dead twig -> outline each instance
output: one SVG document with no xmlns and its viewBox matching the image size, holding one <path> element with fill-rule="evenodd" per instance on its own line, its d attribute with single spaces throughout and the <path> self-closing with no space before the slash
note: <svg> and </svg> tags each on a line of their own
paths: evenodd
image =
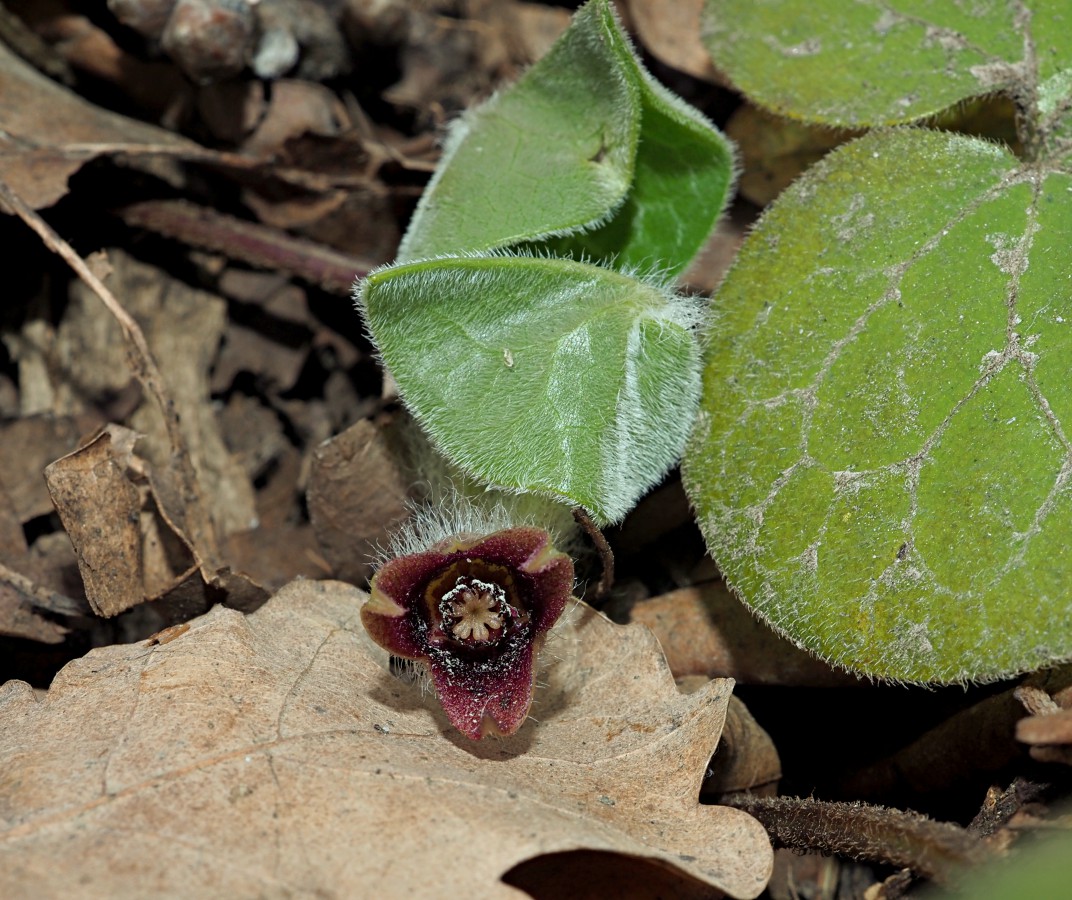
<svg viewBox="0 0 1072 900">
<path fill-rule="evenodd" d="M 204 505 L 195 470 L 182 433 L 178 414 L 173 400 L 169 397 L 164 380 L 139 325 L 72 247 L 0 178 L 0 202 L 25 222 L 42 240 L 47 247 L 65 260 L 78 276 L 100 299 L 119 324 L 126 342 L 127 356 L 132 373 L 148 396 L 156 403 L 162 415 L 171 451 L 171 463 L 178 476 L 184 508 L 179 511 L 184 531 L 195 548 L 203 565 L 213 571 L 222 568 L 214 525 Z"/>
<path fill-rule="evenodd" d="M 157 200 L 135 203 L 115 211 L 128 225 L 144 228 L 195 247 L 206 249 L 255 266 L 299 277 L 332 293 L 348 296 L 356 278 L 363 277 L 372 268 L 371 264 L 312 241 L 296 237 L 266 226 L 241 220 L 182 200 Z"/>
</svg>

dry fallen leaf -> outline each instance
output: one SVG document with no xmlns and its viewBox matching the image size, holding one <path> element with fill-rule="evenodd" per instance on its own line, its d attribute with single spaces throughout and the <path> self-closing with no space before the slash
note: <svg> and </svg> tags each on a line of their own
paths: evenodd
<svg viewBox="0 0 1072 900">
<path fill-rule="evenodd" d="M 41 614 L 34 604 L 35 598 L 28 585 L 12 583 L 12 579 L 0 577 L 0 637 L 13 637 L 48 643 L 60 643 L 69 630 L 51 617 Z M 22 525 L 16 516 L 14 506 L 0 482 L 0 565 L 20 574 L 25 574 L 32 564 Z"/>
<path fill-rule="evenodd" d="M 1031 756 L 1038 761 L 1072 764 L 1072 688 L 1059 680 L 1051 689 L 1052 693 L 1037 685 L 1027 683 L 1015 689 L 1014 695 L 1030 714 L 1016 723 L 1016 737 L 1018 741 L 1028 744 Z M 1050 676 L 1067 682 L 1067 672 L 1058 669 Z"/>
<path fill-rule="evenodd" d="M 0 496 L 4 496 L 14 516 L 23 524 L 36 517 L 50 514 L 54 510 L 41 472 L 47 464 L 76 448 L 81 438 L 91 436 L 104 423 L 94 410 L 75 416 L 34 415 L 0 422 Z"/>
<path fill-rule="evenodd" d="M 126 408 L 125 446 L 114 446 L 118 431 L 96 449 L 93 443 L 59 460 L 51 469 L 50 493 L 79 555 L 79 565 L 93 611 L 105 616 L 115 615 L 143 601 L 167 596 L 170 618 L 194 616 L 220 600 L 237 609 L 251 609 L 263 602 L 268 593 L 247 577 L 236 572 L 220 557 L 217 539 L 255 525 L 253 490 L 249 475 L 226 448 L 210 398 L 209 374 L 223 331 L 226 302 L 167 277 L 163 273 L 116 250 L 110 263 L 100 256 L 93 262 L 120 292 L 131 309 L 129 313 L 79 258 L 84 281 L 75 282 L 60 325 L 31 333 L 25 328 L 14 344 L 20 372 L 32 374 L 38 398 L 59 413 L 76 415 L 96 410 Z M 5 201 L 25 218 L 36 215 L 1 183 Z M 166 374 L 167 397 L 161 391 L 162 378 L 150 356 L 158 357 Z M 143 434 L 136 466 L 132 454 L 134 431 Z M 206 500 L 212 503 L 211 520 L 203 513 Z M 53 234 L 49 239 L 56 246 L 63 240 Z M 141 397 L 143 387 L 152 399 Z"/>
<path fill-rule="evenodd" d="M 630 20 L 644 46 L 660 61 L 694 77 L 718 84 L 725 83 L 725 79 L 714 69 L 710 56 L 701 42 L 701 12 L 705 0 L 626 0 Z"/>
<path fill-rule="evenodd" d="M 670 667 L 677 676 L 702 674 L 711 677 L 731 677 L 744 684 L 843 686 L 860 684 L 858 677 L 838 671 L 779 636 L 753 617 L 720 580 L 677 590 L 639 601 L 629 609 L 629 621 L 642 623 L 654 632 L 666 652 Z"/>
<path fill-rule="evenodd" d="M 722 727 L 732 682 L 714 681 L 692 695 L 679 694 L 653 636 L 644 628 L 617 626 L 580 604 L 549 644 L 533 721 L 509 739 L 472 743 L 455 733 L 418 683 L 391 675 L 386 656 L 367 639 L 358 622 L 363 593 L 340 582 L 297 581 L 248 617 L 220 607 L 156 641 L 97 649 L 61 670 L 42 702 L 22 681 L 0 688 L 0 895 L 143 897 L 162 894 L 193 896 L 519 896 L 498 879 L 518 863 L 546 853 L 590 849 L 654 859 L 739 898 L 756 897 L 766 884 L 773 860 L 767 837 L 754 819 L 735 809 L 697 804 L 701 779 Z"/>
<path fill-rule="evenodd" d="M 726 134 L 736 142 L 742 158 L 743 169 L 738 186 L 739 194 L 760 207 L 766 206 L 803 172 L 832 149 L 859 133 L 803 123 L 780 117 L 746 103 L 739 107 L 726 125 Z"/>
<path fill-rule="evenodd" d="M 776 796 L 778 782 L 782 776 L 780 759 L 775 745 L 770 737 L 754 718 L 743 702 L 736 697 L 731 697 L 721 741 L 704 784 L 703 796 L 712 798 L 741 791 L 749 791 L 761 796 Z"/>
<path fill-rule="evenodd" d="M 161 149 L 166 151 L 195 150 L 197 146 L 173 133 L 97 107 L 39 73 L 0 42 L 0 178 L 8 183 L 34 208 L 51 206 L 67 192 L 67 179 L 89 160 L 99 155 L 123 150 L 130 151 Z"/>
<path fill-rule="evenodd" d="M 91 442 L 45 467 L 45 476 L 54 504 L 75 547 L 87 597 L 95 613 L 106 617 L 115 615 L 143 602 L 143 541 L 140 517 L 142 497 L 128 471 L 134 466 L 134 446 L 139 436 L 134 430 L 109 424 Z"/>
<path fill-rule="evenodd" d="M 178 413 L 186 445 L 219 534 L 225 535 L 252 527 L 255 517 L 253 491 L 248 477 L 225 447 L 210 399 L 209 374 L 216 356 L 226 320 L 226 303 L 219 297 L 193 288 L 117 249 L 108 255 L 112 270 L 107 282 L 142 327 L 151 349 L 166 378 L 168 391 Z M 89 399 L 120 391 L 133 379 L 119 326 L 97 298 L 79 281 L 71 287 L 71 301 L 57 332 L 51 367 L 58 411 L 78 410 Z M 142 403 L 128 423 L 148 437 L 137 448 L 154 469 L 156 486 L 170 515 L 185 507 L 173 494 L 179 490 L 172 472 L 174 464 L 162 417 L 152 401 Z"/>
<path fill-rule="evenodd" d="M 383 429 L 368 420 L 359 420 L 347 430 L 316 447 L 312 453 L 307 498 L 310 519 L 324 557 L 332 566 L 336 577 L 359 584 L 370 576 L 372 569 L 372 560 L 379 546 L 386 545 L 392 530 L 398 527 L 406 516 L 407 485 L 395 454 L 391 452 Z"/>
</svg>

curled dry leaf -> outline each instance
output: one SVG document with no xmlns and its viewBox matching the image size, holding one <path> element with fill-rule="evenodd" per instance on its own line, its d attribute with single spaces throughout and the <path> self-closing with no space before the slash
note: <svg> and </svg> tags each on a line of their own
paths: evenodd
<svg viewBox="0 0 1072 900">
<path fill-rule="evenodd" d="M 776 796 L 778 781 L 782 778 L 781 764 L 777 749 L 771 737 L 759 724 L 742 701 L 731 696 L 721 741 L 704 784 L 704 798 L 716 799 L 721 795 L 743 791 L 749 791 L 759 796 Z"/>
<path fill-rule="evenodd" d="M 112 616 L 143 602 L 143 543 L 139 512 L 142 502 L 138 487 L 132 480 L 128 471 L 134 464 L 134 446 L 139 434 L 121 426 L 109 425 L 87 444 L 46 467 L 45 477 L 56 508 L 75 548 L 88 600 L 97 615 Z"/>
<path fill-rule="evenodd" d="M 112 617 L 148 600 L 167 599 L 166 607 L 158 610 L 164 617 L 189 616 L 207 610 L 212 603 L 225 597 L 229 606 L 241 609 L 259 604 L 266 596 L 257 585 L 227 569 L 207 573 L 199 572 L 200 558 L 189 537 L 168 517 L 153 483 L 151 467 L 134 452 L 139 433 L 113 423 L 80 448 L 45 467 L 45 480 L 54 504 L 76 554 L 79 570 L 89 605 L 98 616 Z"/>
<path fill-rule="evenodd" d="M 545 651 L 549 659 L 531 722 L 509 739 L 473 744 L 459 735 L 418 685 L 391 675 L 386 655 L 362 632 L 358 611 L 366 595 L 346 584 L 295 581 L 249 617 L 219 607 L 192 622 L 188 631 L 167 641 L 101 648 L 62 669 L 42 702 L 20 681 L 0 689 L 0 895 L 60 895 L 73 889 L 96 896 L 321 894 L 335 896 L 518 896 L 498 879 L 513 866 L 536 855 L 584 848 L 651 858 L 736 897 L 755 898 L 767 881 L 773 857 L 765 834 L 752 817 L 730 808 L 698 806 L 699 783 L 721 730 L 732 683 L 718 680 L 690 695 L 679 694 L 654 639 L 645 629 L 616 626 L 584 605 L 572 610 Z"/>
<path fill-rule="evenodd" d="M 383 429 L 367 420 L 359 420 L 348 429 L 319 445 L 312 453 L 307 498 L 310 519 L 323 556 L 331 565 L 336 576 L 344 580 L 359 583 L 365 581 L 372 572 L 371 560 L 377 548 L 388 543 L 390 532 L 406 518 L 407 484 L 396 457 L 389 446 Z"/>
</svg>

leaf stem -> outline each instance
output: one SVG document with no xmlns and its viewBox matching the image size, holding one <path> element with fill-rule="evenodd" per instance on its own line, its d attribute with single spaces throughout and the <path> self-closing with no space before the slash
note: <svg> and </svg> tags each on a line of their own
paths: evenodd
<svg viewBox="0 0 1072 900">
<path fill-rule="evenodd" d="M 776 847 L 832 853 L 860 861 L 879 862 L 910 869 L 918 875 L 942 884 L 951 883 L 964 868 L 987 860 L 990 852 L 977 836 L 955 824 L 934 821 L 920 814 L 867 804 L 824 801 L 804 798 L 762 798 L 744 794 L 731 794 L 721 801 L 748 812 L 763 824 Z"/>
<path fill-rule="evenodd" d="M 614 556 L 605 536 L 597 526 L 584 508 L 577 506 L 572 511 L 575 521 L 582 527 L 598 551 L 602 566 L 602 572 L 600 580 L 593 595 L 593 605 L 599 606 L 608 598 L 614 582 Z"/>
</svg>

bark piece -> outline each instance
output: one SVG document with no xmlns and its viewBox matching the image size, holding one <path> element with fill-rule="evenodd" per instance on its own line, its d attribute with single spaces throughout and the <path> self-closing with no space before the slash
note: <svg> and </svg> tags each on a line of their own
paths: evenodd
<svg viewBox="0 0 1072 900">
<path fill-rule="evenodd" d="M 419 685 L 391 674 L 388 659 L 360 629 L 358 611 L 366 595 L 346 584 L 298 581 L 249 617 L 218 607 L 169 640 L 97 649 L 59 672 L 43 702 L 21 681 L 0 688 L 0 766 L 6 785 L 0 816 L 0 894 L 6 896 L 78 894 L 117 897 L 157 895 L 516 896 L 499 878 L 518 863 L 543 854 L 583 848 L 649 858 L 736 897 L 756 897 L 767 882 L 772 855 L 765 833 L 751 817 L 727 807 L 699 806 L 697 796 L 706 763 L 717 742 L 732 684 L 719 680 L 690 695 L 679 694 L 655 641 L 645 629 L 616 626 L 583 604 L 573 609 L 550 645 L 534 720 L 509 739 L 473 745 L 455 732 Z"/>
</svg>

